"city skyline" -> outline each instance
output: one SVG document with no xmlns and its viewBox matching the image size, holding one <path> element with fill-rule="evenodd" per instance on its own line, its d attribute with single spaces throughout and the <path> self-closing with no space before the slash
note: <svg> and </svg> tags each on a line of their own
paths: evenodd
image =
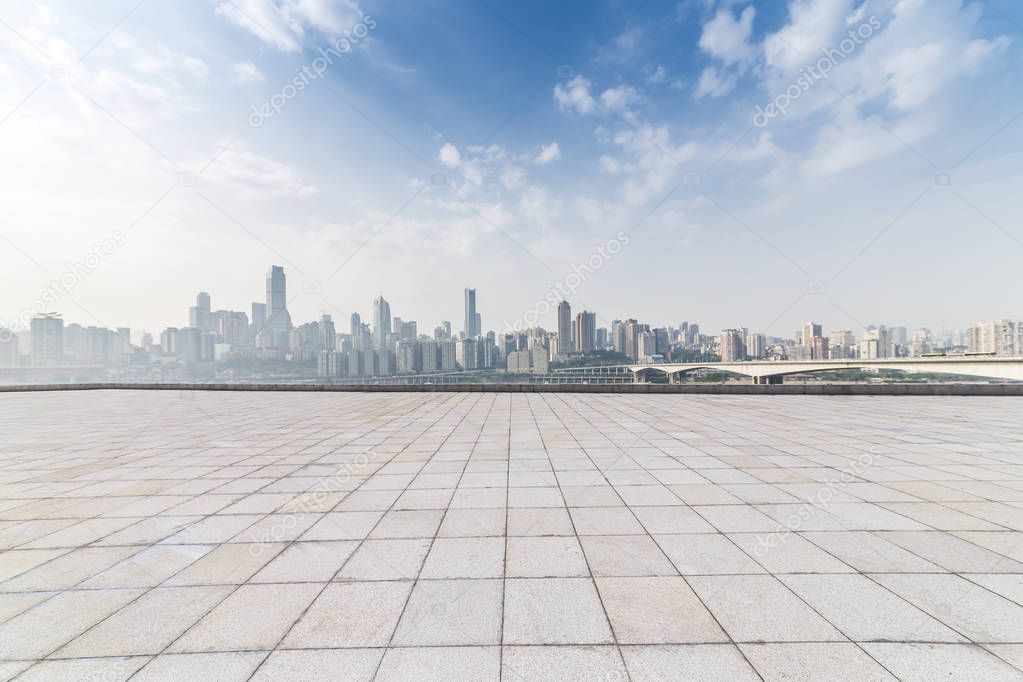
<svg viewBox="0 0 1023 682">
<path fill-rule="evenodd" d="M 74 286 L 45 309 L 110 323 L 128 308 L 135 327 L 156 329 L 180 310 L 185 291 L 215 291 L 230 309 L 244 309 L 252 263 L 275 260 L 304 285 L 290 307 L 302 319 L 371 299 L 384 289 L 399 308 L 416 310 L 419 319 L 463 319 L 442 291 L 486 290 L 489 321 L 511 319 L 594 257 L 602 265 L 567 296 L 576 306 L 651 319 L 685 315 L 722 330 L 740 321 L 781 335 L 812 318 L 831 328 L 855 328 L 872 320 L 899 320 L 910 327 L 962 328 L 979 320 L 1019 315 L 1017 196 L 1023 129 L 1016 117 L 1023 100 L 1008 64 L 1019 63 L 1023 8 L 944 0 L 925 3 L 838 0 L 831 2 L 564 3 L 555 12 L 537 2 L 462 11 L 452 3 L 217 2 L 184 6 L 145 2 L 132 12 L 112 0 L 85 12 L 73 2 L 16 2 L 5 8 L 0 140 L 9 162 L 2 175 L 10 218 L 0 230 L 6 277 L 0 296 L 5 322 L 46 297 L 49 282 L 68 275 Z M 446 36 L 426 51 L 410 35 L 424 31 Z M 596 256 L 619 233 L 631 240 L 611 257 Z M 342 37 L 348 42 L 322 71 L 311 72 Z M 116 26 L 109 34 L 96 33 L 95 23 Z M 827 58 L 827 79 L 813 64 Z"/>
<path fill-rule="evenodd" d="M 574 303 L 566 297 L 558 301 L 551 315 L 540 315 L 535 303 L 531 309 L 537 312 L 533 319 L 521 312 L 514 320 L 508 318 L 495 322 L 483 322 L 483 313 L 476 308 L 476 288 L 465 287 L 463 291 L 465 316 L 462 334 L 471 338 L 491 332 L 498 334 L 523 332 L 533 328 L 540 328 L 572 339 L 571 352 L 592 350 L 598 329 L 607 330 L 611 319 L 589 309 L 573 309 Z M 192 296 L 197 305 L 189 306 L 185 315 L 180 316 L 183 322 L 166 321 L 153 329 L 127 325 L 133 332 L 133 343 L 141 333 L 157 334 L 166 327 L 204 327 L 203 321 L 215 309 L 221 312 L 245 312 L 250 324 L 273 335 L 289 331 L 295 327 L 289 306 L 295 297 L 285 290 L 286 272 L 283 266 L 271 265 L 266 274 L 266 301 L 252 301 L 242 306 L 213 306 L 214 296 L 207 291 L 200 291 Z M 401 322 L 401 317 L 391 317 L 391 303 L 381 291 L 370 301 L 370 328 L 374 344 L 381 344 L 380 329 L 392 330 L 392 321 Z M 822 330 L 828 326 L 818 322 L 803 323 L 793 334 L 782 330 L 770 334 L 752 327 L 743 327 L 754 333 L 774 338 L 798 341 L 802 338 L 826 335 Z M 938 335 L 949 332 L 962 334 L 969 328 L 984 323 L 988 320 L 974 320 L 971 324 L 954 328 L 935 326 L 912 327 L 904 324 L 869 323 L 861 332 L 879 327 L 900 328 L 911 331 L 926 330 Z M 326 316 L 352 322 L 361 321 L 361 312 L 354 306 L 351 312 L 322 310 L 311 321 Z M 0 319 L 0 330 L 22 333 L 30 331 L 21 319 L 13 318 L 14 324 Z M 662 316 L 646 323 L 651 326 L 670 327 L 686 323 L 686 316 L 682 315 L 673 321 Z M 579 347 L 578 332 L 581 324 L 586 324 L 587 333 L 592 332 L 593 342 L 587 341 L 584 347 Z M 56 315 L 71 321 L 62 310 L 46 310 L 30 315 Z M 413 320 L 406 316 L 405 320 L 422 323 L 420 329 L 425 332 L 431 322 L 418 316 Z M 450 317 L 435 320 L 450 327 L 448 333 L 455 336 Z M 614 316 L 614 322 L 635 317 L 624 312 Z M 993 318 L 1009 320 L 1023 319 L 1023 315 L 1005 315 Z M 77 323 L 104 325 L 97 320 L 73 320 Z M 832 328 L 832 332 L 857 334 L 855 330 Z M 473 329 L 467 329 L 471 314 L 475 316 Z M 552 316 L 554 324 L 542 322 L 540 318 Z M 275 341 L 272 345 L 287 347 L 286 343 Z M 725 332 L 734 327 L 734 323 L 720 330 Z M 705 326 L 704 331 L 715 332 L 713 327 Z M 579 320 L 582 315 L 589 316 L 583 321 Z"/>
<path fill-rule="evenodd" d="M 1023 355 L 1023 317 L 1004 317 L 993 322 L 980 320 L 964 329 L 911 328 L 904 325 L 870 324 L 859 333 L 850 329 L 830 329 L 816 321 L 805 322 L 792 334 L 770 334 L 752 327 L 729 327 L 716 332 L 694 320 L 643 322 L 625 314 L 610 321 L 590 309 L 574 310 L 570 301 L 564 298 L 556 305 L 556 324 L 550 328 L 538 322 L 544 300 L 533 306 L 534 320 L 526 314 L 499 327 L 484 325 L 477 305 L 476 288 L 463 288 L 464 328 L 459 333 L 448 319 L 439 320 L 431 335 L 435 340 L 491 338 L 496 345 L 504 338 L 544 333 L 542 344 L 552 360 L 613 348 L 639 361 L 644 357 L 661 356 L 669 346 L 705 346 L 723 361 L 769 357 L 771 347 L 784 347 L 788 356 L 822 359 L 916 356 L 936 350 L 957 350 L 1004 355 Z M 348 337 L 356 347 L 394 350 L 395 341 L 431 338 L 429 322 L 391 314 L 391 304 L 381 292 L 372 301 L 370 323 L 363 323 L 361 313 L 356 310 L 339 321 L 350 333 L 337 332 L 334 314 L 323 312 L 314 320 L 294 322 L 288 307 L 287 273 L 282 265 L 271 265 L 265 275 L 265 301 L 250 301 L 251 314 L 213 305 L 214 298 L 207 290 L 196 293 L 195 304 L 187 309 L 187 324 L 169 324 L 152 331 L 123 325 L 112 329 L 63 319 L 60 312 L 48 311 L 31 315 L 31 325 L 0 326 L 0 341 L 8 342 L 14 334 L 28 340 L 31 354 L 52 359 L 62 355 L 53 349 L 52 322 L 109 331 L 125 353 L 127 346 L 145 346 L 145 337 L 154 343 L 169 332 L 214 332 L 217 337 L 208 342 L 227 345 L 225 352 L 249 346 L 289 352 L 297 351 L 293 333 L 312 324 L 329 325 L 329 329 L 317 330 L 321 350 L 334 351 L 340 338 Z M 628 342 L 617 330 L 630 328 Z M 199 348 L 199 337 L 190 343 Z"/>
</svg>

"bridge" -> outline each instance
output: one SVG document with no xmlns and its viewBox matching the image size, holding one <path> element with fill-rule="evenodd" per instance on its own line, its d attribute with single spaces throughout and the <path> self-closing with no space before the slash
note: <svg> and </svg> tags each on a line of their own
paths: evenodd
<svg viewBox="0 0 1023 682">
<path fill-rule="evenodd" d="M 698 370 L 722 371 L 750 377 L 755 384 L 781 384 L 784 376 L 828 371 L 861 369 L 896 370 L 911 373 L 940 373 L 962 375 L 983 378 L 1023 381 L 1023 357 L 971 357 L 939 356 L 941 357 L 831 360 L 742 361 L 730 362 L 639 364 L 558 370 L 577 374 L 589 370 L 595 370 L 594 374 L 611 371 L 630 372 L 638 383 L 647 382 L 652 372 L 665 375 L 670 383 L 679 383 L 683 374 Z"/>
</svg>

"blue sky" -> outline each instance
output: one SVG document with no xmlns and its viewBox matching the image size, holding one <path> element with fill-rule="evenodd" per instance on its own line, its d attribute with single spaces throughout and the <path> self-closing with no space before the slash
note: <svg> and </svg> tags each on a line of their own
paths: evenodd
<svg viewBox="0 0 1023 682">
<path fill-rule="evenodd" d="M 573 305 L 597 311 L 601 323 L 632 316 L 656 325 L 696 320 L 709 332 L 736 325 L 787 337 L 808 318 L 859 333 L 868 324 L 959 327 L 984 318 L 1023 317 L 1021 198 L 1023 8 L 1003 0 L 592 1 L 588 2 L 221 0 L 107 2 L 14 2 L 0 8 L 0 148 L 4 156 L 0 318 L 10 320 L 42 298 L 41 292 L 117 231 L 125 243 L 76 275 L 72 287 L 45 305 L 78 322 L 151 329 L 185 324 L 195 291 L 210 291 L 215 308 L 244 309 L 262 297 L 264 271 L 272 262 L 286 265 L 293 319 L 370 312 L 371 299 L 382 291 L 395 313 L 429 330 L 443 318 L 461 327 L 461 288 L 475 285 L 485 327 L 498 329 L 537 306 L 551 288 L 622 231 L 631 239 L 572 292 Z M 346 33 L 352 48 L 290 98 L 285 85 Z M 283 107 L 254 128 L 251 113 L 276 95 Z M 787 92 L 785 113 L 753 118 Z M 804 71 L 830 54 L 827 78 Z"/>
</svg>

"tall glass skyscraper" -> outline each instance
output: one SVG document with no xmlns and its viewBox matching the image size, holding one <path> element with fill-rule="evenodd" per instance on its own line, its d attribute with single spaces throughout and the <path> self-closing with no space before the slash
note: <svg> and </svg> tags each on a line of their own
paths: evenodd
<svg viewBox="0 0 1023 682">
<path fill-rule="evenodd" d="M 267 319 L 264 331 L 264 335 L 270 346 L 276 348 L 288 348 L 288 335 L 292 328 L 292 321 L 287 310 L 286 281 L 283 266 L 273 265 L 268 272 L 266 279 L 266 293 Z"/>
<path fill-rule="evenodd" d="M 480 318 L 476 310 L 476 289 L 467 287 L 464 291 L 464 303 L 465 307 L 464 326 L 465 334 L 467 338 L 473 338 L 481 334 L 480 325 Z"/>
<path fill-rule="evenodd" d="M 373 301 L 374 326 L 373 333 L 373 346 L 379 348 L 386 346 L 387 340 L 387 336 L 391 329 L 392 322 L 389 304 L 381 295 Z"/>
</svg>

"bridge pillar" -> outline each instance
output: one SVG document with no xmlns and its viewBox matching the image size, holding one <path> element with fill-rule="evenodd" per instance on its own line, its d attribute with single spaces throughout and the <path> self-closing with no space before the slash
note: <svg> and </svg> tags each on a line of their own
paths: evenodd
<svg viewBox="0 0 1023 682">
<path fill-rule="evenodd" d="M 754 384 L 763 385 L 778 385 L 783 383 L 783 376 L 779 375 L 775 375 L 773 376 L 756 376 L 752 377 Z"/>
</svg>

